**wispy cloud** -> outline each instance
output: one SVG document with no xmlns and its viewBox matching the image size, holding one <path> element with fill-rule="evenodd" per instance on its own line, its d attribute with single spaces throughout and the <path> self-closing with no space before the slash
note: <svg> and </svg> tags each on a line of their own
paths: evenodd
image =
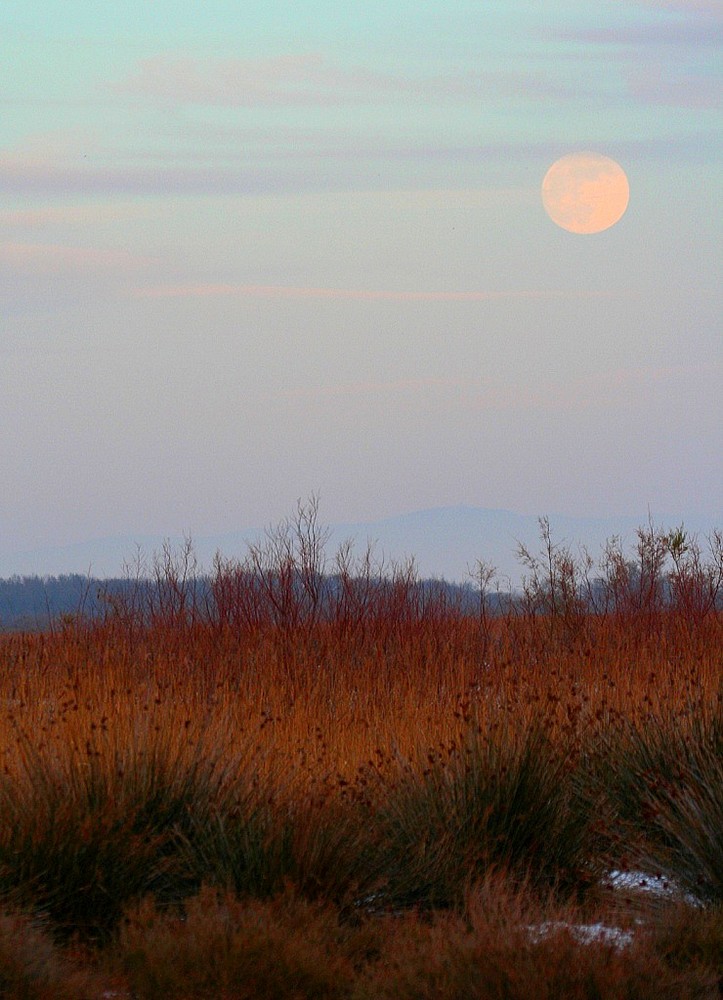
<svg viewBox="0 0 723 1000">
<path fill-rule="evenodd" d="M 48 194 L 83 195 L 107 194 L 136 195 L 202 194 L 206 193 L 239 194 L 280 193 L 322 187 L 322 182 L 306 172 L 278 167 L 273 173 L 257 168 L 210 167 L 198 162 L 197 154 L 188 157 L 187 165 L 139 167 L 135 165 L 117 166 L 70 159 L 62 160 L 7 153 L 0 155 L 0 182 L 6 192 L 24 195 Z"/>
<path fill-rule="evenodd" d="M 115 273 L 119 271 L 134 272 L 145 270 L 149 266 L 157 263 L 156 259 L 135 255 L 123 250 L 80 247 L 52 244 L 0 243 L 0 268 L 9 269 L 18 274 L 45 275 L 56 275 L 92 271 L 98 271 Z"/>
<path fill-rule="evenodd" d="M 600 96 L 599 85 L 571 81 L 558 73 L 559 61 L 530 52 L 525 67 L 465 67 L 453 73 L 431 74 L 422 71 L 408 75 L 384 73 L 361 66 L 342 67 L 321 54 L 289 55 L 252 59 L 209 59 L 161 54 L 139 61 L 133 72 L 124 79 L 106 85 L 117 94 L 130 95 L 171 106 L 196 105 L 239 108 L 262 107 L 316 107 L 403 102 L 427 107 L 437 104 L 476 102 L 479 106 L 494 105 L 514 99 L 534 104 L 551 98 L 578 101 Z"/>
<path fill-rule="evenodd" d="M 595 291 L 562 291 L 538 290 L 478 291 L 474 290 L 454 291 L 351 289 L 329 287 L 219 284 L 180 284 L 137 287 L 132 293 L 138 298 L 183 298 L 248 297 L 310 299 L 335 299 L 385 301 L 486 301 L 507 299 L 604 298 L 611 293 Z"/>
<path fill-rule="evenodd" d="M 654 394 L 666 388 L 681 384 L 699 386 L 701 379 L 719 378 L 721 366 L 714 363 L 668 366 L 635 366 L 608 370 L 572 379 L 548 379 L 537 382 L 505 387 L 504 392 L 493 385 L 484 387 L 475 395 L 467 396 L 467 403 L 476 410 L 520 408 L 552 412 L 581 412 L 592 409 L 623 408 L 629 400 L 638 400 L 646 394 Z"/>
<path fill-rule="evenodd" d="M 720 377 L 721 366 L 714 363 L 672 366 L 641 366 L 613 369 L 571 379 L 506 380 L 426 377 L 351 381 L 299 387 L 279 391 L 275 394 L 290 400 L 297 399 L 322 403 L 326 400 L 390 397 L 413 401 L 421 394 L 435 396 L 444 407 L 479 412 L 504 412 L 516 410 L 555 412 L 580 412 L 596 408 L 625 405 L 625 401 L 677 385 L 699 384 L 703 380 Z"/>
<path fill-rule="evenodd" d="M 118 205 L 77 204 L 67 205 L 46 206 L 36 209 L 0 211 L 0 225 L 6 228 L 29 229 L 33 230 L 59 226 L 74 226 L 83 227 L 101 222 L 120 221 L 146 214 L 148 210 L 137 204 Z"/>
<path fill-rule="evenodd" d="M 336 65 L 320 54 L 312 53 L 259 58 L 202 60 L 188 56 L 181 57 L 162 54 L 139 61 L 134 72 L 125 79 L 109 86 L 114 92 L 138 95 L 163 102 L 241 107 L 274 106 L 325 106 L 354 103 L 387 95 L 412 94 L 418 89 L 427 90 L 429 80 L 415 81 L 398 75 L 386 74 L 360 67 L 347 68 Z M 463 81 L 456 80 L 458 88 Z"/>
<path fill-rule="evenodd" d="M 461 188 L 470 186 L 472 176 L 480 178 L 479 167 L 483 163 L 548 162 L 565 152 L 567 145 L 552 133 L 545 141 L 529 141 L 522 137 L 474 143 L 400 141 L 395 137 L 332 130 L 309 135 L 302 144 L 294 128 L 253 129 L 213 126 L 211 141 L 200 127 L 187 148 L 174 148 L 172 156 L 151 147 L 95 151 L 89 158 L 71 152 L 39 154 L 30 140 L 20 149 L 0 152 L 0 188 L 7 195 L 28 200 L 39 197 L 123 199 L 124 204 L 115 209 L 110 206 L 53 206 L 0 213 L 0 220 L 4 226 L 27 227 L 88 222 L 118 214 L 146 213 L 152 210 L 140 203 L 129 204 L 136 196 L 260 196 L 343 191 L 408 190 L 411 184 L 407 164 L 416 164 L 412 185 L 430 190 L 439 186 L 439 165 L 446 166 Z M 611 154 L 700 160 L 709 155 L 710 135 L 696 130 L 672 135 L 662 126 L 659 134 L 648 138 L 620 138 L 607 144 Z M 690 106 L 713 100 L 715 81 L 699 86 L 694 79 L 677 80 L 675 94 L 666 91 L 653 66 L 639 66 L 630 61 L 630 87 L 651 104 L 669 98 L 684 103 L 683 86 L 687 87 Z M 594 146 L 599 133 L 592 129 L 589 135 L 579 134 L 578 142 Z M 212 140 L 224 150 L 222 156 L 208 146 Z"/>
<path fill-rule="evenodd" d="M 717 47 L 723 39 L 723 22 L 712 22 L 708 19 L 686 19 L 673 17 L 632 24 L 620 24 L 613 27 L 585 29 L 563 33 L 561 37 L 586 43 L 619 46 L 658 46 Z"/>
<path fill-rule="evenodd" d="M 451 391 L 455 393 L 472 388 L 475 383 L 471 380 L 428 377 L 406 378 L 390 380 L 360 380 L 301 387 L 281 391 L 278 395 L 290 399 L 317 399 L 341 397 L 357 397 L 386 395 L 417 394 L 421 391 L 434 390 Z"/>
<path fill-rule="evenodd" d="M 683 107 L 693 109 L 711 109 L 719 107 L 723 93 L 721 81 L 710 74 L 687 72 L 657 65 L 636 67 L 628 73 L 628 87 L 631 95 L 644 104 Z"/>
<path fill-rule="evenodd" d="M 723 39 L 723 19 L 710 16 L 710 4 L 694 5 L 652 2 L 639 5 L 660 11 L 657 15 L 641 14 L 639 18 L 601 27 L 579 28 L 557 32 L 555 37 L 563 41 L 576 43 L 588 58 L 599 58 L 602 53 L 608 61 L 613 61 L 621 68 L 627 98 L 641 104 L 702 109 L 718 108 L 722 93 L 719 66 L 715 54 Z"/>
<path fill-rule="evenodd" d="M 645 8 L 651 8 L 661 10 L 669 10 L 688 15 L 700 15 L 716 17 L 723 17 L 723 0 L 635 0 L 636 5 Z"/>
</svg>

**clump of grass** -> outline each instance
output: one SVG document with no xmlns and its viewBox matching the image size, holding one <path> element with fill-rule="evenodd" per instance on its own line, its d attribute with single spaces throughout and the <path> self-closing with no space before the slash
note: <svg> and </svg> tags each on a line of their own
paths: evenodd
<svg viewBox="0 0 723 1000">
<path fill-rule="evenodd" d="M 334 905 L 307 901 L 290 887 L 270 900 L 238 900 L 234 895 L 205 887 L 178 912 L 159 910 L 150 897 L 131 908 L 100 965 L 139 1000 L 158 997 L 227 997 L 236 1000 L 304 1000 L 309 997 L 336 1000 L 514 1000 L 678 1000 L 717 1000 L 719 959 L 714 950 L 720 934 L 711 923 L 698 923 L 685 939 L 673 916 L 653 932 L 628 923 L 618 936 L 604 921 L 605 913 L 591 909 L 581 927 L 578 908 L 541 895 L 528 884 L 513 883 L 498 873 L 469 888 L 460 911 L 404 912 L 400 914 L 345 920 Z"/>
<path fill-rule="evenodd" d="M 90 970 L 83 970 L 60 951 L 47 928 L 20 911 L 0 911 L 0 996 L 22 1000 L 88 1000 L 100 996 L 99 984 Z"/>
<path fill-rule="evenodd" d="M 333 901 L 344 908 L 353 907 L 360 899 L 376 891 L 385 879 L 386 873 L 383 869 L 377 847 L 380 834 L 368 802 L 341 798 L 330 787 L 324 796 L 304 802 L 291 815 L 292 832 L 291 841 L 293 866 L 289 876 L 302 893 L 312 899 L 320 898 Z"/>
<path fill-rule="evenodd" d="M 280 891 L 293 865 L 289 829 L 278 821 L 270 802 L 255 795 L 243 795 L 237 786 L 235 798 L 230 798 L 220 809 L 216 804 L 207 815 L 189 817 L 189 830 L 178 836 L 179 847 L 189 872 L 198 884 L 203 882 L 224 887 L 240 896 L 269 897 Z"/>
<path fill-rule="evenodd" d="M 514 886 L 497 876 L 471 888 L 463 915 L 438 913 L 425 920 L 412 913 L 389 925 L 389 933 L 381 959 L 370 972 L 368 981 L 358 995 L 375 1000 L 483 1000 L 530 1000 L 589 1000 L 712 1000 L 718 996 L 714 970 L 702 964 L 684 970 L 670 967 L 656 951 L 650 938 L 643 933 L 622 947 L 610 936 L 592 934 L 585 943 L 580 943 L 575 910 L 540 898 L 527 887 Z"/>
<path fill-rule="evenodd" d="M 77 932 L 88 938 L 101 937 L 112 930 L 128 901 L 153 891 L 165 899 L 177 898 L 194 888 L 177 849 L 178 832 L 189 828 L 190 815 L 201 822 L 220 783 L 224 783 L 223 768 L 199 746 L 188 754 L 179 745 L 156 739 L 152 733 L 136 733 L 136 741 L 122 750 L 98 743 L 83 748 L 67 747 L 65 754 L 37 747 L 28 735 L 18 734 L 20 757 L 19 772 L 0 775 L 0 809 L 4 820 L 0 832 L 0 891 L 7 898 L 48 916 L 57 930 L 66 936 Z"/>
<path fill-rule="evenodd" d="M 681 890 L 705 904 L 723 905 L 723 712 L 719 711 L 707 721 L 697 720 L 684 731 L 672 720 L 665 722 L 652 717 L 644 727 L 634 729 L 618 743 L 613 753 L 607 780 L 609 798 L 620 819 L 619 832 L 622 841 L 627 833 L 631 844 L 628 861 L 644 870 L 662 875 Z"/>
<path fill-rule="evenodd" d="M 649 870 L 660 871 L 701 902 L 723 906 L 723 758 L 713 754 L 710 748 L 699 747 L 695 767 L 688 763 L 678 765 L 670 777 L 658 779 L 650 783 L 645 795 L 646 815 L 649 819 L 649 846 L 641 851 L 641 863 Z"/>
<path fill-rule="evenodd" d="M 492 730 L 481 733 L 472 725 L 460 742 L 440 752 L 429 752 L 424 768 L 407 767 L 396 785 L 379 807 L 390 901 L 394 906 L 421 905 L 434 907 L 459 905 L 467 885 L 494 868 L 519 877 L 530 877 L 539 888 L 581 889 L 593 879 L 588 843 L 589 816 L 582 800 L 576 793 L 570 763 L 561 747 L 554 747 L 540 727 L 516 735 Z"/>
<path fill-rule="evenodd" d="M 671 968 L 684 972 L 696 967 L 710 969 L 716 977 L 721 994 L 723 994 L 723 909 L 720 905 L 704 908 L 680 904 L 667 908 L 655 915 L 652 937 L 656 951 Z"/>
<path fill-rule="evenodd" d="M 240 901 L 234 896 L 205 886 L 197 896 L 187 901 L 182 915 L 159 911 L 149 898 L 128 912 L 114 947 L 112 964 L 123 973 L 136 998 L 232 996 L 236 1000 L 325 1000 L 350 997 L 350 987 L 359 964 L 382 945 L 381 927 L 360 933 L 340 925 L 336 911 L 330 906 L 304 900 L 290 889 L 269 901 L 250 900 Z"/>
<path fill-rule="evenodd" d="M 377 881 L 374 826 L 368 802 L 340 776 L 304 772 L 291 764 L 281 776 L 278 768 L 262 775 L 251 768 L 243 769 L 228 786 L 225 795 L 213 803 L 211 810 L 188 816 L 188 830 L 177 835 L 183 862 L 196 884 L 207 883 L 227 889 L 242 897 L 270 898 L 290 882 L 308 899 L 324 899 L 349 908 L 360 896 L 375 889 Z"/>
</svg>

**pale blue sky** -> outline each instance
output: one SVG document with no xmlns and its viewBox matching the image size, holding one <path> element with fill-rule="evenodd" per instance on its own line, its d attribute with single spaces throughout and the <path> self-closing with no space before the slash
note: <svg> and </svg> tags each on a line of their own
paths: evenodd
<svg viewBox="0 0 723 1000">
<path fill-rule="evenodd" d="M 212 533 L 278 520 L 313 490 L 320 493 L 325 520 L 359 521 L 437 505 L 470 504 L 536 513 L 667 515 L 720 522 L 723 485 L 721 302 L 720 42 L 723 12 L 718 0 L 499 2 L 211 2 L 193 5 L 161 0 L 117 4 L 0 0 L 0 552 L 119 534 Z M 556 157 L 587 148 L 618 159 L 630 179 L 630 208 L 617 226 L 593 236 L 576 236 L 557 228 L 543 212 L 539 184 Z"/>
</svg>

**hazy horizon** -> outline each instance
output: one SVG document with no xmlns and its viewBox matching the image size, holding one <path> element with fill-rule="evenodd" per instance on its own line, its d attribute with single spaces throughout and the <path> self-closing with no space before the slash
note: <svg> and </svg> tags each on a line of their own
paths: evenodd
<svg viewBox="0 0 723 1000">
<path fill-rule="evenodd" d="M 411 557 L 420 578 L 437 578 L 459 583 L 471 581 L 478 560 L 495 569 L 501 585 L 520 586 L 524 570 L 517 552 L 520 542 L 533 552 L 541 552 L 540 517 L 510 511 L 460 506 L 411 511 L 376 521 L 330 523 L 324 516 L 323 505 L 319 505 L 317 525 L 320 538 L 328 536 L 325 546 L 326 570 L 333 573 L 335 552 L 346 542 L 352 541 L 354 558 L 360 558 L 371 544 L 375 561 L 389 572 L 393 564 L 404 565 Z M 77 574 L 101 580 L 136 574 L 142 566 L 152 576 L 154 560 L 168 547 L 173 556 L 180 558 L 189 543 L 199 573 L 211 572 L 217 552 L 225 559 L 244 560 L 250 543 L 263 545 L 268 532 L 275 534 L 281 525 L 268 522 L 220 534 L 195 536 L 190 533 L 176 535 L 114 536 L 79 541 L 71 545 L 12 552 L 0 551 L 0 579 L 28 576 L 46 577 Z M 705 557 L 708 536 L 721 528 L 721 520 L 678 519 L 648 510 L 647 516 L 594 518 L 564 516 L 556 513 L 546 515 L 554 544 L 568 548 L 576 558 L 585 550 L 598 562 L 608 541 L 618 537 L 629 556 L 634 559 L 638 529 L 666 531 L 683 526 L 689 537 L 697 540 Z M 293 522 L 295 511 L 288 512 L 288 521 Z"/>
<path fill-rule="evenodd" d="M 297 498 L 319 492 L 326 522 L 374 522 L 406 512 L 459 505 L 594 518 L 648 515 L 712 524 L 720 523 L 723 472 L 721 310 L 720 3 L 710 0 L 500 2 L 331 4 L 328 0 L 236 4 L 221 0 L 194 7 L 167 0 L 102 7 L 79 0 L 13 0 L 0 6 L 4 72 L 0 93 L 0 553 L 56 548 L 96 537 L 213 536 L 276 522 L 293 511 Z M 618 224 L 593 236 L 558 229 L 543 210 L 540 185 L 554 159 L 584 149 L 616 159 L 630 180 L 630 204 Z"/>
</svg>

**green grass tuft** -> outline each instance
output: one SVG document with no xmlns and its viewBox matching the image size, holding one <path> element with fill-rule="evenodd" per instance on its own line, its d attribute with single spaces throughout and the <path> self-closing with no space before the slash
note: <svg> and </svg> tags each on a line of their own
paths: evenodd
<svg viewBox="0 0 723 1000">
<path fill-rule="evenodd" d="M 496 869 L 521 878 L 531 878 L 540 888 L 581 889 L 592 878 L 588 839 L 590 819 L 582 799 L 577 796 L 571 767 L 562 748 L 553 747 L 541 729 L 532 729 L 517 738 L 501 738 L 495 731 L 481 734 L 471 727 L 466 741 L 443 754 L 430 753 L 425 768 L 409 768 L 381 807 L 380 816 L 389 882 L 390 901 L 393 905 L 458 906 L 469 883 Z"/>
<path fill-rule="evenodd" d="M 691 730 L 683 732 L 672 723 L 653 719 L 643 728 L 635 728 L 619 742 L 613 754 L 607 779 L 607 789 L 614 813 L 619 817 L 619 837 L 631 843 L 629 861 L 643 870 L 660 875 L 704 904 L 723 906 L 723 715 L 720 711 L 708 724 L 698 721 Z"/>
</svg>

